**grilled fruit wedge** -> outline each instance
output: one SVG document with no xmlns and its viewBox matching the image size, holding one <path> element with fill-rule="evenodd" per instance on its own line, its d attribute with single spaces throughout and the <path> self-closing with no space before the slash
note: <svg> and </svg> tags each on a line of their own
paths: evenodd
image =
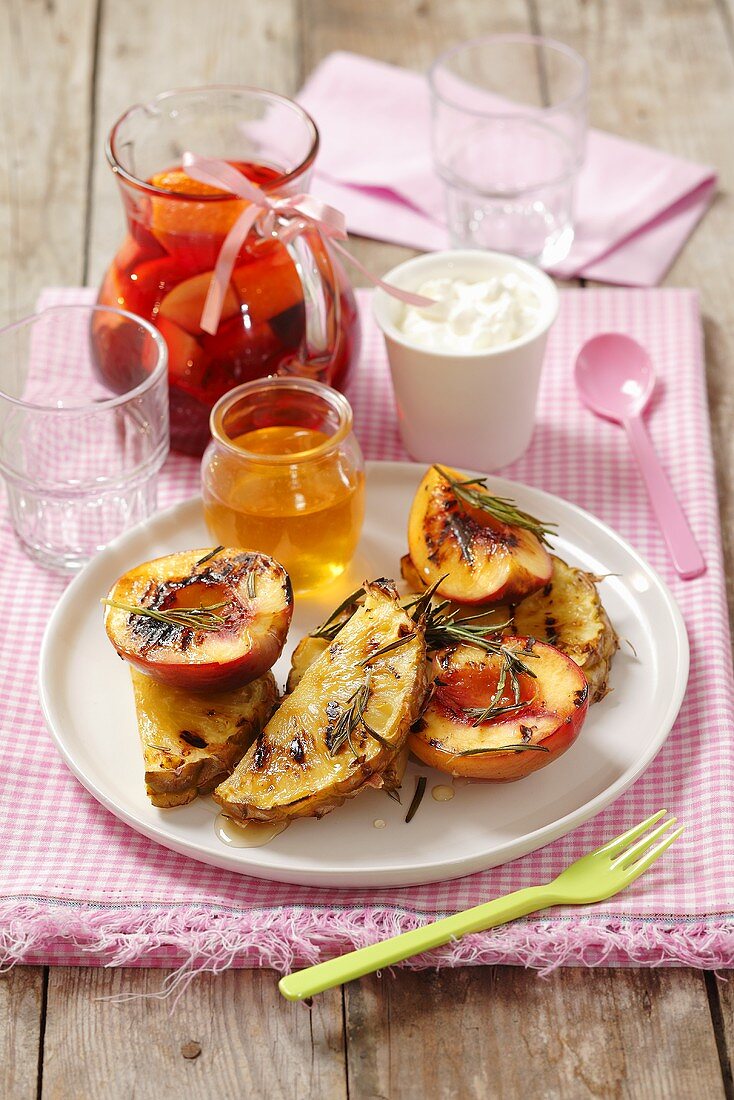
<svg viewBox="0 0 734 1100">
<path fill-rule="evenodd" d="M 162 684 L 131 668 L 139 733 L 143 750 L 147 794 L 154 806 L 163 807 L 183 806 L 200 794 L 208 793 L 229 773 L 267 722 L 277 699 L 275 680 L 270 672 L 247 685 L 232 691 L 191 694 L 179 688 Z"/>
<path fill-rule="evenodd" d="M 430 467 L 416 492 L 409 517 L 408 538 L 410 557 L 422 581 L 428 585 L 440 580 L 437 595 L 457 602 L 480 605 L 502 601 L 515 603 L 545 585 L 551 578 L 551 558 L 533 530 L 499 520 L 487 510 L 468 501 L 460 494 L 472 489 L 472 501 L 482 497 L 501 506 L 503 502 L 491 497 L 482 482 L 468 482 L 467 476 L 447 467 Z"/>
<path fill-rule="evenodd" d="M 604 609 L 592 575 L 569 565 L 554 555 L 551 580 L 542 589 L 519 604 L 515 610 L 514 627 L 518 634 L 530 636 L 555 646 L 577 663 L 583 670 L 589 685 L 590 703 L 597 702 L 607 694 L 611 662 L 619 644 L 617 635 Z"/>
<path fill-rule="evenodd" d="M 448 614 L 455 613 L 459 618 L 470 616 L 475 624 L 485 626 L 489 629 L 500 629 L 512 619 L 512 613 L 510 605 L 501 603 L 486 606 L 486 610 L 471 604 L 462 604 L 452 601 L 445 610 Z M 402 578 L 414 593 L 425 591 L 427 584 L 422 579 L 412 560 L 409 555 L 404 555 L 401 559 L 400 565 Z M 443 602 L 437 594 L 433 599 L 434 603 Z"/>
<path fill-rule="evenodd" d="M 401 759 L 409 729 L 418 716 L 426 694 L 427 680 L 423 623 L 416 623 L 401 606 L 394 588 L 386 582 L 367 584 L 365 599 L 327 648 L 305 672 L 294 691 L 285 698 L 263 732 L 231 776 L 216 789 L 213 796 L 229 816 L 241 821 L 275 821 L 326 814 L 367 786 L 380 787 L 396 783 L 401 773 Z"/>
<path fill-rule="evenodd" d="M 289 576 L 277 561 L 259 552 L 220 548 L 179 552 L 145 563 L 125 573 L 113 586 L 106 601 L 105 624 L 108 636 L 120 656 L 156 680 L 193 691 L 228 690 L 245 685 L 263 675 L 277 661 L 285 641 L 292 614 L 293 600 Z"/>
<path fill-rule="evenodd" d="M 307 669 L 328 649 L 331 643 L 328 639 L 307 634 L 296 646 L 291 657 L 291 666 L 286 684 L 286 693 L 292 693 L 300 682 Z"/>
<path fill-rule="evenodd" d="M 574 742 L 582 726 L 589 706 L 588 689 L 582 669 L 555 647 L 523 637 L 513 636 L 502 640 L 534 674 L 534 678 L 521 672 L 517 676 L 519 703 L 515 698 L 510 675 L 502 679 L 503 654 L 489 654 L 471 645 L 440 651 L 434 657 L 433 695 L 409 737 L 409 748 L 423 762 L 449 774 L 483 779 L 518 780 L 557 758 Z M 496 706 L 495 717 L 481 719 L 491 701 Z"/>
</svg>

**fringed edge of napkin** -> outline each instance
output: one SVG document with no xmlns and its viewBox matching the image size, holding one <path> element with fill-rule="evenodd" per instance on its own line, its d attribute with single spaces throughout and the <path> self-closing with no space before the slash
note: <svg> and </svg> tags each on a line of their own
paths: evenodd
<svg viewBox="0 0 734 1100">
<path fill-rule="evenodd" d="M 291 906 L 287 909 L 253 909 L 242 913 L 223 908 L 195 906 L 76 906 L 73 902 L 25 898 L 0 901 L 0 972 L 17 963 L 59 962 L 113 967 L 163 965 L 177 967 L 164 981 L 158 997 L 178 996 L 198 973 L 222 971 L 231 968 L 268 967 L 282 973 L 420 926 L 429 918 L 392 908 Z M 538 920 L 526 920 L 474 935 L 409 960 L 406 965 L 414 969 L 454 966 L 510 964 L 536 969 L 544 976 L 562 965 L 651 966 L 680 965 L 711 969 L 734 967 L 734 913 L 677 919 L 670 917 L 626 918 L 598 915 L 591 919 L 560 915 Z"/>
</svg>

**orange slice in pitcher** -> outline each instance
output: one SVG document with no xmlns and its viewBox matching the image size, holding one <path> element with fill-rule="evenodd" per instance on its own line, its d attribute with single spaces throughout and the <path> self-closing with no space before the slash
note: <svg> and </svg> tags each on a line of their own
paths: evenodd
<svg viewBox="0 0 734 1100">
<path fill-rule="evenodd" d="M 188 391 L 197 393 L 203 389 L 203 379 L 205 371 L 205 357 L 199 344 L 190 334 L 171 321 L 161 318 L 158 323 L 159 331 L 166 341 L 169 355 L 169 378 L 172 385 L 177 385 Z"/>
<path fill-rule="evenodd" d="M 173 288 L 161 301 L 158 316 L 170 320 L 193 335 L 199 335 L 201 331 L 200 320 L 213 272 L 209 271 L 183 281 Z M 225 321 L 239 311 L 240 303 L 231 286 L 227 287 L 220 321 Z"/>
<path fill-rule="evenodd" d="M 236 290 L 242 305 L 255 323 L 268 321 L 303 301 L 303 289 L 295 265 L 283 245 L 234 268 L 231 281 Z"/>
<path fill-rule="evenodd" d="M 170 252 L 174 252 L 182 245 L 190 249 L 197 238 L 215 237 L 223 238 L 232 226 L 246 204 L 244 200 L 235 199 L 229 193 L 200 182 L 190 177 L 179 167 L 153 175 L 149 182 L 154 186 L 171 194 L 171 199 L 158 196 L 151 197 L 151 230 L 156 239 Z M 221 201 L 213 202 L 197 202 L 188 196 L 218 196 Z"/>
</svg>

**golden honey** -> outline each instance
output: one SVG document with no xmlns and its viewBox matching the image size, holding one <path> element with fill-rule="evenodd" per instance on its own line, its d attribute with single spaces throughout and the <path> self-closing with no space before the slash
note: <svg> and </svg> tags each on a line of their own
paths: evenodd
<svg viewBox="0 0 734 1100">
<path fill-rule="evenodd" d="M 203 468 L 203 497 L 206 522 L 213 539 L 220 544 L 264 551 L 286 566 L 296 591 L 311 590 L 333 579 L 346 568 L 356 549 L 364 514 L 364 476 L 361 455 L 351 432 L 351 411 L 345 399 L 326 387 L 301 380 L 270 379 L 249 386 L 275 387 L 275 398 L 283 397 L 283 387 L 296 388 L 301 397 L 306 386 L 309 415 L 291 401 L 273 401 L 265 418 L 261 406 L 257 415 L 224 417 L 218 435 L 225 429 L 225 441 L 215 438 L 205 456 Z M 309 422 L 320 422 L 311 405 L 314 396 L 327 401 L 330 410 L 336 406 L 340 416 L 325 417 L 327 423 L 314 428 Z M 277 421 L 263 426 L 251 427 L 263 418 Z M 278 423 L 290 417 L 302 423 Z M 326 398 L 310 389 L 327 390 Z"/>
</svg>

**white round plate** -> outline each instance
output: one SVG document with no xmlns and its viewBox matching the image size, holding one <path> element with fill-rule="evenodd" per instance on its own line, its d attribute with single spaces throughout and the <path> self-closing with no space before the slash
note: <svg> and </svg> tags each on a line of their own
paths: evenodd
<svg viewBox="0 0 734 1100">
<path fill-rule="evenodd" d="M 608 578 L 601 584 L 605 606 L 623 642 L 611 672 L 612 692 L 591 710 L 579 739 L 560 759 L 518 783 L 457 785 L 455 797 L 447 803 L 431 798 L 431 787 L 451 780 L 422 765 L 409 763 L 400 806 L 380 791 L 368 790 L 321 820 L 299 820 L 264 848 L 236 849 L 224 845 L 215 835 L 216 804 L 204 797 L 184 807 L 164 811 L 151 806 L 146 796 L 129 673 L 105 638 L 99 601 L 119 575 L 138 563 L 176 550 L 210 545 L 199 500 L 186 501 L 123 535 L 88 564 L 69 586 L 48 623 L 40 658 L 40 696 L 47 723 L 65 761 L 87 789 L 118 818 L 165 846 L 212 865 L 263 878 L 321 886 L 404 886 L 456 877 L 504 863 L 539 848 L 585 822 L 621 795 L 650 764 L 672 727 L 685 693 L 689 660 L 688 641 L 680 613 L 665 585 L 628 544 L 594 517 L 571 504 L 536 489 L 493 477 L 489 485 L 495 493 L 514 498 L 523 509 L 559 525 L 553 549 L 568 562 Z M 297 599 L 288 645 L 274 671 L 283 684 L 294 644 L 367 577 L 399 576 L 399 558 L 405 552 L 408 511 L 424 467 L 405 463 L 368 463 L 366 523 L 357 555 L 347 575 L 316 597 Z M 427 774 L 429 789 L 411 824 L 403 822 L 419 774 Z M 373 826 L 378 818 L 388 823 L 381 830 Z"/>
</svg>

